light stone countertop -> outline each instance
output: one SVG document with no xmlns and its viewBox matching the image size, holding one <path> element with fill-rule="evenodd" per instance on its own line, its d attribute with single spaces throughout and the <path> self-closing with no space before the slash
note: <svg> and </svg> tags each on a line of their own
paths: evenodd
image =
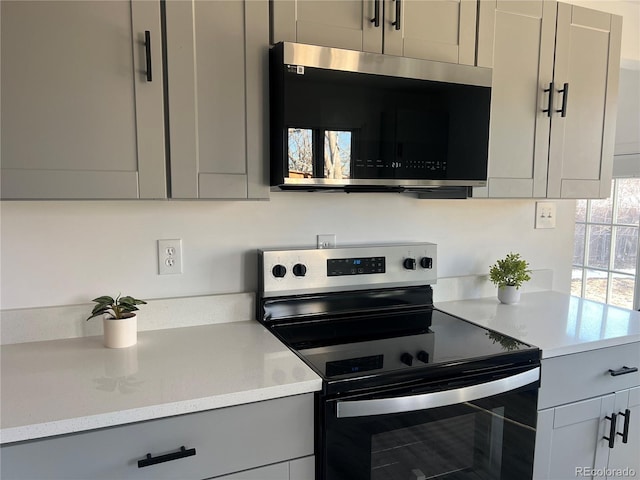
<svg viewBox="0 0 640 480">
<path fill-rule="evenodd" d="M 103 348 L 101 336 L 5 345 L 0 348 L 1 373 L 0 380 L 0 443 L 9 443 L 242 404 L 316 391 L 321 388 L 321 379 L 295 355 L 255 320 L 229 323 L 139 332 L 137 346 L 120 349 Z"/>
<path fill-rule="evenodd" d="M 640 342 L 640 312 L 627 310 L 552 291 L 532 293 L 523 293 L 519 304 L 509 305 L 500 304 L 496 297 L 436 303 L 436 308 L 459 317 L 538 347 L 542 350 L 542 359 L 635 342 Z"/>
<path fill-rule="evenodd" d="M 103 348 L 101 336 L 24 343 L 0 346 L 0 443 L 9 443 L 248 403 L 321 390 L 321 379 L 295 355 L 255 320 L 138 332 L 138 345 L 123 349 Z M 540 347 L 543 359 L 640 341 L 640 313 L 617 308 L 555 292 L 524 293 L 518 305 L 501 305 L 495 297 L 437 303 L 436 308 Z"/>
</svg>

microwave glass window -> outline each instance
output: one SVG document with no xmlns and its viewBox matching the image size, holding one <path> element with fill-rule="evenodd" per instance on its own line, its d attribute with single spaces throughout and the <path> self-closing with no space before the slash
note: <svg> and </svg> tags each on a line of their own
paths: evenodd
<svg viewBox="0 0 640 480">
<path fill-rule="evenodd" d="M 351 153 L 352 135 L 350 131 L 342 131 L 324 130 L 324 178 L 337 179 L 348 179 L 351 175 Z"/>
<path fill-rule="evenodd" d="M 288 128 L 288 166 L 290 178 L 309 178 L 313 176 L 313 133 L 312 129 Z"/>
<path fill-rule="evenodd" d="M 281 107 L 272 118 L 274 159 L 282 158 L 283 177 L 295 178 L 344 179 L 424 179 L 436 181 L 457 180 L 486 180 L 486 167 L 490 88 L 319 69 L 308 67 L 302 75 L 286 71 L 280 81 L 282 89 L 273 103 Z M 288 134 L 288 143 L 274 140 Z"/>
</svg>

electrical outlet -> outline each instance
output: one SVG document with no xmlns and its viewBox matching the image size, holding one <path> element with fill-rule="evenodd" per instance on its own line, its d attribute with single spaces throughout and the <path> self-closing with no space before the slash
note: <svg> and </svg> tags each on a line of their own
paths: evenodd
<svg viewBox="0 0 640 480">
<path fill-rule="evenodd" d="M 182 274 L 182 243 L 181 239 L 171 239 L 169 240 L 158 240 L 158 272 L 160 275 L 171 274 Z"/>
<path fill-rule="evenodd" d="M 556 227 L 556 204 L 553 202 L 536 202 L 536 206 L 535 229 L 547 229 Z"/>
<path fill-rule="evenodd" d="M 336 248 L 336 234 L 318 234 L 317 237 L 317 248 L 319 249 Z"/>
</svg>

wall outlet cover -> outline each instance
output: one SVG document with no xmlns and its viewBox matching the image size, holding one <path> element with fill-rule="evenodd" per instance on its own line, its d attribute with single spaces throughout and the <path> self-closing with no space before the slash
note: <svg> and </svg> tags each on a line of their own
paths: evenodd
<svg viewBox="0 0 640 480">
<path fill-rule="evenodd" d="M 182 243 L 181 239 L 170 239 L 168 240 L 158 240 L 158 274 L 162 275 L 169 274 L 182 274 Z"/>
</svg>

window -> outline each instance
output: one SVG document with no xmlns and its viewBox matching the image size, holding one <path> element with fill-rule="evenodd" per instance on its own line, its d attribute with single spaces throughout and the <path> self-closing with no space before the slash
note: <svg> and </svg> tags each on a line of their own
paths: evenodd
<svg viewBox="0 0 640 480">
<path fill-rule="evenodd" d="M 571 284 L 571 294 L 589 299 L 631 309 L 639 309 L 640 298 L 636 295 L 637 271 L 638 238 L 640 215 L 640 178 L 615 178 L 612 183 L 612 193 L 608 199 L 596 200 L 581 200 L 577 201 L 573 264 Z"/>
</svg>

